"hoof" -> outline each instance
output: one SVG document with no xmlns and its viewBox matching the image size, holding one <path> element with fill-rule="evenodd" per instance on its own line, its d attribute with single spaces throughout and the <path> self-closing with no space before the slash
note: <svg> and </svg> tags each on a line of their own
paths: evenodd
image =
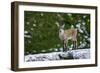
<svg viewBox="0 0 100 73">
<path fill-rule="evenodd" d="M 69 50 L 65 49 L 64 48 L 63 52 L 67 52 Z"/>
</svg>

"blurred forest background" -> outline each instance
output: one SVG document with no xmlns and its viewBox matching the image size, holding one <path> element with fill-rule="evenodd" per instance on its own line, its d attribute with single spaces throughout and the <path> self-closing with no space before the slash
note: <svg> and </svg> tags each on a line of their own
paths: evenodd
<svg viewBox="0 0 100 73">
<path fill-rule="evenodd" d="M 25 55 L 30 54 L 42 53 L 53 52 L 61 51 L 62 44 L 59 38 L 58 29 L 57 25 L 55 24 L 61 24 L 59 25 L 65 24 L 65 29 L 70 29 L 72 24 L 78 31 L 77 39 L 78 43 L 78 49 L 86 48 L 90 48 L 90 14 L 81 14 L 65 13 L 60 13 L 44 12 L 38 12 L 28 11 L 24 11 L 24 43 L 25 51 L 24 49 Z M 71 48 L 73 47 L 72 43 L 73 42 L 69 40 L 68 46 L 66 47 Z"/>
</svg>

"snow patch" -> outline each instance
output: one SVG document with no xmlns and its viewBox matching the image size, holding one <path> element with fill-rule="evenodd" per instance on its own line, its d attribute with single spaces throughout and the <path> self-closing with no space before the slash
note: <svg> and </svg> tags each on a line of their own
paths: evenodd
<svg viewBox="0 0 100 73">
<path fill-rule="evenodd" d="M 24 35 L 24 37 L 28 38 L 32 38 L 31 37 L 30 35 Z"/>
</svg>

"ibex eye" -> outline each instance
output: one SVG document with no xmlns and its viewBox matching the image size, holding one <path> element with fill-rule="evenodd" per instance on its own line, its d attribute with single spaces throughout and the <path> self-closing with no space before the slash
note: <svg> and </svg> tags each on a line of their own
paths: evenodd
<svg viewBox="0 0 100 73">
<path fill-rule="evenodd" d="M 58 31 L 61 32 L 61 31 L 62 30 Z"/>
</svg>

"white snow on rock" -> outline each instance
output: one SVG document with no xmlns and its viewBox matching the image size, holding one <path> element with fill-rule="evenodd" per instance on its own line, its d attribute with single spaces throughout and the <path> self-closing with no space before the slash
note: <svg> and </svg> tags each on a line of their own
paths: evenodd
<svg viewBox="0 0 100 73">
<path fill-rule="evenodd" d="M 90 49 L 79 49 L 81 50 L 76 50 L 72 51 L 73 55 L 73 58 L 76 59 L 89 59 L 90 57 Z"/>
<path fill-rule="evenodd" d="M 25 55 L 25 62 L 29 62 L 38 61 L 47 61 L 58 60 L 62 60 L 67 59 L 65 60 L 69 59 L 70 56 L 72 60 L 73 59 L 89 59 L 90 57 L 90 49 L 80 49 L 76 50 L 70 50 L 66 52 L 55 52 L 47 53 L 35 54 Z"/>
</svg>

